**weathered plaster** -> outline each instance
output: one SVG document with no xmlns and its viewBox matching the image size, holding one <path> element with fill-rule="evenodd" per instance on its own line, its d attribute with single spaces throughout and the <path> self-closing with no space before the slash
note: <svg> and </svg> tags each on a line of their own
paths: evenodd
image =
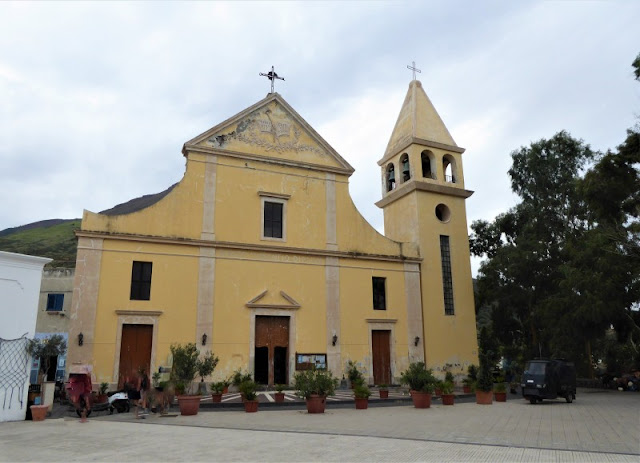
<svg viewBox="0 0 640 463">
<path fill-rule="evenodd" d="M 93 356 L 95 331 L 96 314 L 100 283 L 100 274 L 103 244 L 103 238 L 79 237 L 74 282 L 74 286 L 70 318 L 69 341 L 67 361 L 68 368 L 74 364 L 91 364 Z M 83 334 L 83 345 L 79 346 L 77 341 L 79 332 Z"/>
<path fill-rule="evenodd" d="M 204 350 L 210 350 L 213 343 L 214 296 L 215 280 L 215 248 L 200 247 L 199 268 L 197 315 L 197 322 L 195 336 L 195 341 L 196 345 L 201 346 L 201 339 L 203 334 L 206 334 L 209 340 Z"/>
<path fill-rule="evenodd" d="M 201 239 L 206 240 L 215 240 L 215 211 L 216 189 L 217 161 L 217 155 L 209 155 L 206 159 L 203 200 L 203 214 Z"/>
<path fill-rule="evenodd" d="M 340 340 L 341 336 L 340 329 L 340 302 L 339 259 L 328 257 L 326 260 L 325 274 L 326 284 L 326 325 L 327 329 L 326 334 L 327 338 L 327 368 L 335 375 L 339 377 L 342 370 L 341 365 L 341 348 Z M 334 335 L 338 336 L 338 341 L 335 346 L 331 344 Z"/>
</svg>

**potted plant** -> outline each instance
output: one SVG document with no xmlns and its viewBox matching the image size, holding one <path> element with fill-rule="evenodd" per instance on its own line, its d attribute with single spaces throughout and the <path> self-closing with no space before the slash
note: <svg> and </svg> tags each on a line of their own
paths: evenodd
<svg viewBox="0 0 640 463">
<path fill-rule="evenodd" d="M 109 387 L 109 383 L 107 382 L 101 382 L 100 384 L 98 393 L 96 399 L 96 403 L 101 404 L 107 402 L 108 400 L 107 392 Z"/>
<path fill-rule="evenodd" d="M 219 361 L 219 358 L 209 351 L 202 357 L 198 359 L 197 368 L 198 374 L 201 378 L 200 387 L 200 393 L 206 393 L 206 386 L 204 382 L 204 378 L 212 374 Z"/>
<path fill-rule="evenodd" d="M 431 403 L 431 396 L 436 380 L 431 369 L 427 369 L 424 362 L 412 362 L 407 370 L 401 373 L 401 383 L 409 386 L 413 402 L 416 408 L 429 408 Z"/>
<path fill-rule="evenodd" d="M 228 392 L 229 387 L 231 383 L 231 380 L 228 378 L 221 380 L 222 384 L 223 382 L 224 387 L 222 391 L 223 394 L 227 394 Z"/>
<path fill-rule="evenodd" d="M 386 399 L 388 398 L 389 390 L 387 385 L 386 384 L 382 384 L 378 386 L 379 392 L 379 397 L 382 399 Z"/>
<path fill-rule="evenodd" d="M 239 387 L 243 382 L 252 380 L 251 374 L 247 372 L 244 372 L 240 369 L 236 369 L 238 370 L 235 370 L 230 379 L 230 383 L 239 390 Z"/>
<path fill-rule="evenodd" d="M 354 397 L 356 409 L 368 409 L 368 399 L 371 394 L 369 387 L 365 383 L 355 384 L 354 391 Z"/>
<path fill-rule="evenodd" d="M 364 382 L 364 378 L 362 372 L 358 368 L 356 363 L 350 360 L 349 360 L 346 367 L 347 373 L 348 378 L 350 382 L 350 386 L 352 389 L 358 384 Z"/>
<path fill-rule="evenodd" d="M 477 366 L 472 364 L 468 366 L 467 373 L 467 377 L 463 379 L 463 392 L 466 394 L 473 392 L 477 378 Z"/>
<path fill-rule="evenodd" d="M 199 351 L 194 343 L 188 343 L 183 345 L 179 344 L 172 344 L 170 348 L 173 358 L 173 364 L 171 372 L 171 378 L 178 396 L 178 402 L 180 409 L 182 415 L 194 415 L 198 413 L 201 398 L 199 394 L 191 394 L 192 384 L 197 374 L 201 372 L 207 372 L 213 363 L 213 369 L 217 363 L 217 358 L 211 352 L 207 353 L 201 360 Z M 202 366 L 204 362 L 208 362 L 205 368 Z M 213 356 L 215 361 L 210 360 Z M 211 374 L 212 370 L 207 374 Z"/>
<path fill-rule="evenodd" d="M 506 389 L 506 385 L 502 377 L 498 377 L 496 382 L 493 387 L 493 391 L 496 402 L 506 402 L 506 395 L 507 397 Z"/>
<path fill-rule="evenodd" d="M 333 377 L 332 373 L 326 370 L 314 369 L 297 373 L 294 377 L 294 386 L 299 396 L 305 399 L 307 407 L 308 413 L 324 413 L 326 402 L 326 396 L 330 395 L 334 395 L 336 387 L 338 383 L 338 379 Z"/>
<path fill-rule="evenodd" d="M 277 384 L 275 385 L 276 391 L 274 395 L 276 404 L 277 403 L 283 403 L 285 395 L 283 391 L 284 391 L 285 385 L 283 384 Z"/>
<path fill-rule="evenodd" d="M 212 397 L 212 402 L 215 403 L 221 403 L 221 401 L 225 385 L 226 384 L 222 381 L 218 382 L 215 382 L 210 384 L 210 388 Z"/>
<path fill-rule="evenodd" d="M 489 334 L 485 326 L 480 330 L 479 343 L 479 367 L 476 385 L 476 403 L 485 405 L 492 404 L 493 398 L 492 390 L 493 388 L 493 377 L 491 361 L 491 353 L 488 346 L 490 345 Z"/>
<path fill-rule="evenodd" d="M 451 381 L 445 381 L 441 383 L 441 390 L 442 392 L 441 397 L 443 405 L 454 405 L 455 396 L 453 393 L 454 387 L 454 383 Z"/>
<path fill-rule="evenodd" d="M 258 411 L 257 388 L 257 384 L 252 380 L 246 380 L 239 385 L 239 389 L 242 394 L 244 398 L 244 404 L 245 412 L 250 413 Z"/>
<path fill-rule="evenodd" d="M 51 359 L 65 353 L 67 348 L 67 344 L 63 336 L 57 334 L 43 339 L 33 339 L 28 341 L 27 348 L 27 353 L 35 359 L 36 357 L 40 362 L 38 376 L 38 383 L 41 384 L 41 406 L 45 406 L 48 412 L 52 407 L 55 388 L 55 382 L 45 382 L 45 376 L 51 365 Z"/>
</svg>

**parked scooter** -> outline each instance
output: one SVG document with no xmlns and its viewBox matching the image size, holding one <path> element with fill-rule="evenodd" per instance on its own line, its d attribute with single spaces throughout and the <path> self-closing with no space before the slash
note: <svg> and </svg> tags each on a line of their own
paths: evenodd
<svg viewBox="0 0 640 463">
<path fill-rule="evenodd" d="M 109 414 L 113 414 L 115 409 L 118 413 L 124 413 L 130 411 L 130 404 L 127 392 L 123 391 L 117 391 L 108 394 L 108 401 L 101 403 L 94 403 L 91 408 L 87 415 L 87 416 L 93 411 L 99 412 L 100 411 L 109 411 Z M 79 410 L 77 410 L 78 415 L 80 416 Z"/>
</svg>

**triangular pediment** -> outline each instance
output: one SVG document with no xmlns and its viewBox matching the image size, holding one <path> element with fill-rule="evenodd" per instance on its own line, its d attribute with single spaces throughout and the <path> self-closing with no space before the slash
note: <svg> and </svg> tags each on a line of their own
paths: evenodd
<svg viewBox="0 0 640 463">
<path fill-rule="evenodd" d="M 278 292 L 265 290 L 246 303 L 246 307 L 251 308 L 283 309 L 298 309 L 302 306 L 295 300 L 283 291 Z"/>
<path fill-rule="evenodd" d="M 184 144 L 186 150 L 199 148 L 220 153 L 228 152 L 237 155 L 245 154 L 252 157 L 263 157 L 272 160 L 311 166 L 318 168 L 324 167 L 332 171 L 350 174 L 355 170 L 277 93 L 273 93 L 257 103 Z"/>
<path fill-rule="evenodd" d="M 385 152 L 383 160 L 393 155 L 411 143 L 425 143 L 457 148 L 456 144 L 444 123 L 424 90 L 420 81 L 415 80 L 410 83 L 408 91 Z"/>
</svg>

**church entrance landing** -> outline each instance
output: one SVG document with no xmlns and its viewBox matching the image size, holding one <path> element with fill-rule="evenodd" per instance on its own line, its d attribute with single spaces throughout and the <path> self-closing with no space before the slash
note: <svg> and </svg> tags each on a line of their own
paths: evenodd
<svg viewBox="0 0 640 463">
<path fill-rule="evenodd" d="M 290 318 L 285 316 L 256 316 L 255 321 L 255 362 L 254 369 L 256 382 L 262 384 L 274 385 L 275 384 L 287 384 L 287 374 L 289 331 L 289 322 Z"/>
</svg>

